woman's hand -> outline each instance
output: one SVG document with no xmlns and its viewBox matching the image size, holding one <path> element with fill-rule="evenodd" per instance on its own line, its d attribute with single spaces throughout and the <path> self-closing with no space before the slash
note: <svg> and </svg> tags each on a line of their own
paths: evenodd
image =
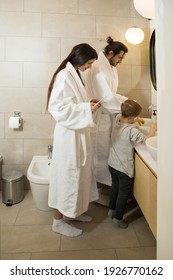
<svg viewBox="0 0 173 280">
<path fill-rule="evenodd" d="M 92 99 L 91 101 L 90 99 L 91 109 L 91 110 L 93 114 L 97 109 L 101 107 L 101 103 L 97 100 L 96 99 Z"/>
</svg>

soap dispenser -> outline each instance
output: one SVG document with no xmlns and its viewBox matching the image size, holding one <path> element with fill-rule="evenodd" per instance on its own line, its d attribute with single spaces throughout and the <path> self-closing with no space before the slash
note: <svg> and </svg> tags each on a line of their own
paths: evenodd
<svg viewBox="0 0 173 280">
<path fill-rule="evenodd" d="M 155 108 L 153 108 L 152 113 L 152 118 L 153 122 L 157 122 L 157 109 Z"/>
</svg>

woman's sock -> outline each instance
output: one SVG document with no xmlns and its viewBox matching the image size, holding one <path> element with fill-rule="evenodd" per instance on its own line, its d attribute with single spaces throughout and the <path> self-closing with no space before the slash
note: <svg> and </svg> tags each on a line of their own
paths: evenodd
<svg viewBox="0 0 173 280">
<path fill-rule="evenodd" d="M 68 224 L 62 219 L 58 220 L 54 219 L 53 220 L 52 230 L 57 233 L 70 237 L 74 237 L 78 236 L 82 234 L 82 230 L 74 227 Z"/>
</svg>

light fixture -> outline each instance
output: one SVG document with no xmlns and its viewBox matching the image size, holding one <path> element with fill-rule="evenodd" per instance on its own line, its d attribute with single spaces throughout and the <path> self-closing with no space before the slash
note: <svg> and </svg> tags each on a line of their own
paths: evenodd
<svg viewBox="0 0 173 280">
<path fill-rule="evenodd" d="M 146 1 L 138 0 L 133 0 L 133 3 L 135 8 L 139 14 L 148 19 L 154 19 L 155 17 L 155 0 L 144 0 Z"/>
<path fill-rule="evenodd" d="M 139 44 L 143 41 L 144 37 L 144 32 L 140 28 L 136 26 L 133 26 L 127 30 L 125 34 L 126 40 L 132 44 Z"/>
</svg>

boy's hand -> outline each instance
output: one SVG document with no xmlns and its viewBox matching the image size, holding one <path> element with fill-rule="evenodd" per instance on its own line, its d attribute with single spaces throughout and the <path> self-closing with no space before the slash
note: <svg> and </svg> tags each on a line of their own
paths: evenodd
<svg viewBox="0 0 173 280">
<path fill-rule="evenodd" d="M 144 120 L 142 118 L 138 117 L 136 117 L 136 122 L 138 122 L 139 126 L 143 125 L 144 124 Z"/>
</svg>

